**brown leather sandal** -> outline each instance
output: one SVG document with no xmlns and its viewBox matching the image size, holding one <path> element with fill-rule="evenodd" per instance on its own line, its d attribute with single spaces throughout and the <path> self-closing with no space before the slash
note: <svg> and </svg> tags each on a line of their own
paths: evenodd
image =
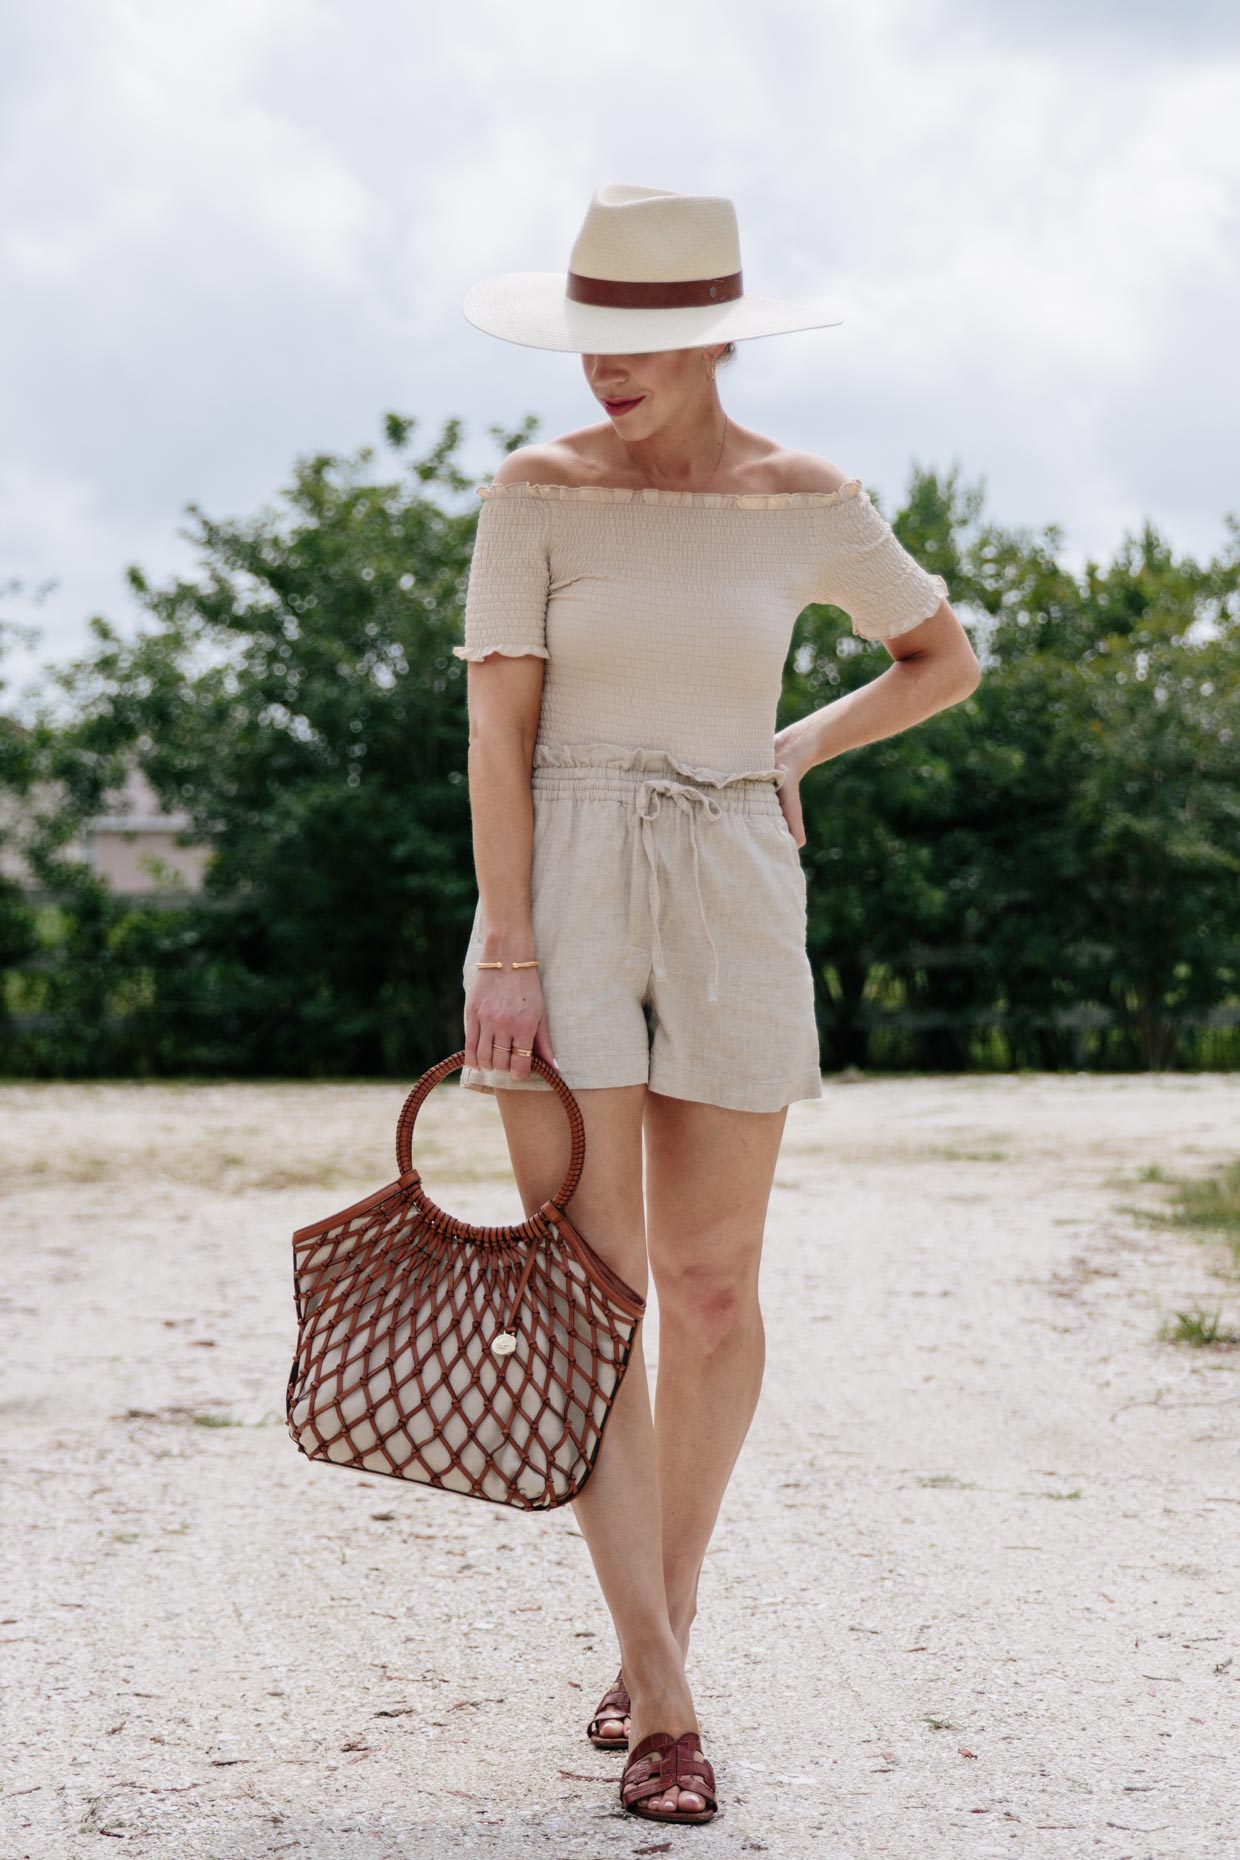
<svg viewBox="0 0 1240 1860">
<path fill-rule="evenodd" d="M 605 1749 L 625 1749 L 628 1745 L 628 1732 L 622 1730 L 619 1736 L 601 1736 L 602 1722 L 620 1720 L 631 1713 L 631 1700 L 623 1681 L 622 1668 L 615 1681 L 600 1701 L 595 1715 L 590 1721 L 587 1734 L 593 1745 Z"/>
<path fill-rule="evenodd" d="M 621 1798 L 625 1811 L 653 1820 L 680 1823 L 709 1821 L 717 1811 L 715 1775 L 700 1746 L 701 1731 L 688 1731 L 675 1738 L 666 1732 L 653 1732 L 644 1737 L 629 1754 L 621 1780 Z M 704 1806 L 697 1810 L 668 1810 L 648 1806 L 650 1802 L 676 1788 L 693 1791 L 703 1796 Z"/>
</svg>

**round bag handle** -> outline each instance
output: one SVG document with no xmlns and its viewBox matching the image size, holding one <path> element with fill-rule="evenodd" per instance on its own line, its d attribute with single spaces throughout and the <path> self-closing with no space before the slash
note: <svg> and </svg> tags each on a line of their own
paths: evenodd
<svg viewBox="0 0 1240 1860">
<path fill-rule="evenodd" d="M 584 1120 L 578 1103 L 555 1067 L 536 1053 L 531 1055 L 531 1066 L 557 1093 L 569 1119 L 572 1149 L 568 1169 L 560 1190 L 552 1199 L 559 1209 L 566 1209 L 580 1181 L 585 1159 Z M 418 1111 L 425 1100 L 442 1079 L 465 1065 L 467 1049 L 461 1049 L 430 1068 L 409 1092 L 399 1115 L 396 1133 L 396 1160 L 401 1177 L 412 1172 L 412 1134 Z M 421 1188 L 420 1177 L 413 1193 L 426 1215 L 445 1230 L 464 1238 L 497 1237 L 537 1238 L 542 1230 L 537 1217 L 502 1228 L 481 1228 L 450 1215 L 430 1201 Z"/>
</svg>

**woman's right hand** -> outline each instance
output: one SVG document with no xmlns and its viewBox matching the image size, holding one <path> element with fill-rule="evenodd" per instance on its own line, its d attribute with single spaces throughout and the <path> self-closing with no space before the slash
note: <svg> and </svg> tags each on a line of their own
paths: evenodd
<svg viewBox="0 0 1240 1860">
<path fill-rule="evenodd" d="M 530 1049 L 550 1064 L 556 1065 L 537 969 L 478 970 L 465 1000 L 465 1066 L 490 1071 L 509 1071 L 514 1082 L 528 1078 L 533 1070 L 530 1058 L 516 1048 Z"/>
</svg>

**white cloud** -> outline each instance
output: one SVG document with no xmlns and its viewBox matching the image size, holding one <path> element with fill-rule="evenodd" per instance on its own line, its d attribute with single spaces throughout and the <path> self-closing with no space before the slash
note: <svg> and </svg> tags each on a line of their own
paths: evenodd
<svg viewBox="0 0 1240 1860">
<path fill-rule="evenodd" d="M 481 476 L 495 460 L 486 428 L 536 411 L 545 435 L 595 418 L 577 359 L 495 342 L 467 325 L 459 301 L 476 277 L 507 270 L 562 268 L 593 189 L 605 179 L 728 194 L 736 201 L 749 288 L 836 306 L 841 327 L 745 344 L 725 391 L 734 418 L 831 458 L 896 500 L 912 457 L 986 479 L 995 514 L 1011 522 L 1064 522 L 1071 559 L 1106 555 L 1148 514 L 1183 548 L 1218 548 L 1234 474 L 1228 458 L 1238 363 L 1236 35 L 1200 5 L 1172 53 L 1152 11 L 1078 6 L 1052 26 L 973 6 L 776 0 L 759 11 L 733 4 L 584 8 L 564 0 L 427 10 L 388 0 L 349 10 L 319 0 L 66 0 L 13 12 L 0 30 L 0 280 L 7 338 L 0 353 L 0 573 L 62 580 L 40 617 L 50 660 L 78 651 L 92 610 L 136 625 L 122 570 L 133 559 L 157 577 L 192 566 L 176 529 L 191 498 L 218 516 L 245 512 L 276 491 L 297 453 L 373 441 L 386 407 L 417 415 L 424 444 L 457 414 L 469 431 L 466 463 Z"/>
</svg>

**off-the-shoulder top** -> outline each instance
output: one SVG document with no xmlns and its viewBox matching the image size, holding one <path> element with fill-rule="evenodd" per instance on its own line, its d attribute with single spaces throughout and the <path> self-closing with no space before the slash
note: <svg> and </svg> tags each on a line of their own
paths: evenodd
<svg viewBox="0 0 1240 1860">
<path fill-rule="evenodd" d="M 782 675 L 797 617 L 812 601 L 833 604 L 848 614 L 855 634 L 872 639 L 892 638 L 932 615 L 949 593 L 943 576 L 927 572 L 900 543 L 857 478 L 830 492 L 724 493 L 512 482 L 483 485 L 465 606 L 464 644 L 452 649 L 458 659 L 534 655 L 546 660 L 537 743 L 540 761 L 567 745 L 601 742 L 659 749 L 686 763 L 724 772 L 770 769 Z"/>
</svg>

